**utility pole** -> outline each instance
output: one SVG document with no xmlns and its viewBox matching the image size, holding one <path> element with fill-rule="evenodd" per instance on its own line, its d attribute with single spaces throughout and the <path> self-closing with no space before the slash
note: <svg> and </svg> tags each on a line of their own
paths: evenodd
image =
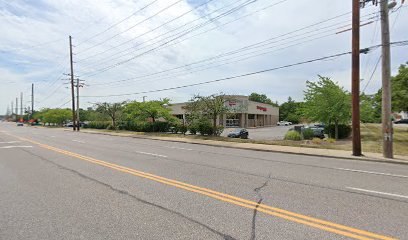
<svg viewBox="0 0 408 240">
<path fill-rule="evenodd" d="M 11 101 L 11 116 L 15 115 L 14 114 L 14 103 L 15 102 Z"/>
<path fill-rule="evenodd" d="M 361 144 L 360 127 L 360 0 L 353 0 L 352 21 L 352 152 L 354 156 L 361 156 L 362 154 Z"/>
<path fill-rule="evenodd" d="M 72 102 L 72 113 L 73 131 L 77 130 L 76 129 L 76 125 L 77 126 L 75 119 L 76 121 L 75 106 L 75 101 L 74 84 L 74 77 L 73 64 L 73 60 L 72 43 L 72 38 L 73 37 L 69 36 L 70 54 L 70 68 L 71 84 Z"/>
<path fill-rule="evenodd" d="M 144 103 L 147 96 L 143 96 L 143 101 Z"/>
<path fill-rule="evenodd" d="M 390 77 L 391 79 L 390 52 L 390 42 L 389 19 L 389 10 L 388 1 L 384 0 L 380 2 L 381 27 L 382 43 L 382 119 L 383 141 L 383 156 L 386 158 L 393 158 L 393 128 L 391 118 L 391 84 Z"/>
<path fill-rule="evenodd" d="M 32 83 L 31 99 L 31 118 L 33 118 L 34 110 L 34 83 Z"/>
<path fill-rule="evenodd" d="M 80 131 L 80 121 L 79 106 L 79 92 L 80 84 L 80 80 L 81 79 L 77 78 L 77 83 L 76 87 L 77 93 L 77 117 L 76 115 L 77 119 L 76 119 L 77 121 L 77 131 Z"/>
<path fill-rule="evenodd" d="M 16 112 L 16 122 L 18 118 L 18 97 L 16 97 L 15 114 Z"/>
<path fill-rule="evenodd" d="M 23 113 L 23 94 L 21 91 L 20 96 L 20 112 L 21 118 L 22 118 L 24 114 Z"/>
</svg>

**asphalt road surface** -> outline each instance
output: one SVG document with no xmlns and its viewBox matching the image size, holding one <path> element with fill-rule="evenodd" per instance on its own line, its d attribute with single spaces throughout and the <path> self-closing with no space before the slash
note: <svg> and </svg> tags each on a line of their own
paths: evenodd
<svg viewBox="0 0 408 240">
<path fill-rule="evenodd" d="M 244 150 L 124 137 L 120 137 L 27 127 L 18 127 L 14 124 L 0 123 L 0 239 L 190 239 L 408 239 L 408 165 L 379 163 Z"/>
</svg>

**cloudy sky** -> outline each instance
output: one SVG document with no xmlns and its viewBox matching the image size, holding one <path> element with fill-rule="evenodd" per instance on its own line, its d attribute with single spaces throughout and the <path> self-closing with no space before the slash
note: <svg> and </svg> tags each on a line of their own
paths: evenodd
<svg viewBox="0 0 408 240">
<path fill-rule="evenodd" d="M 69 48 L 68 35 L 72 36 L 73 41 L 74 75 L 84 80 L 85 86 L 81 90 L 81 107 L 89 106 L 93 103 L 103 101 L 142 100 L 144 95 L 148 100 L 168 97 L 174 102 L 186 101 L 194 94 L 209 94 L 223 92 L 229 94 L 248 94 L 255 92 L 267 94 L 272 100 L 282 103 L 291 95 L 295 100 L 302 100 L 306 80 L 316 80 L 318 74 L 331 77 L 346 89 L 350 90 L 350 76 L 351 56 L 347 55 L 307 64 L 219 82 L 158 92 L 148 91 L 177 87 L 254 72 L 350 51 L 351 47 L 351 0 L 77 0 L 0 0 L 0 114 L 4 114 L 14 99 L 24 92 L 24 106 L 30 106 L 31 83 L 35 83 L 35 108 L 52 107 L 69 107 L 70 93 L 65 74 L 69 73 Z M 362 11 L 362 31 L 361 48 L 380 44 L 379 7 L 367 5 Z M 380 87 L 380 67 L 374 72 L 375 67 L 380 55 L 380 49 L 375 49 L 361 58 L 362 88 L 368 93 L 375 93 Z M 408 8 L 400 5 L 400 0 L 391 15 L 392 41 L 408 40 Z M 408 46 L 392 48 L 392 73 L 396 73 L 399 65 L 408 61 Z"/>
</svg>

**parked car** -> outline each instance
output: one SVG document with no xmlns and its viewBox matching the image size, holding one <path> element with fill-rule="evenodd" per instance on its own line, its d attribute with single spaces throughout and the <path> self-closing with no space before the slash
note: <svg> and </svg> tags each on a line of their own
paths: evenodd
<svg viewBox="0 0 408 240">
<path fill-rule="evenodd" d="M 19 123 L 18 121 L 17 126 L 24 126 L 24 123 L 20 122 Z"/>
<path fill-rule="evenodd" d="M 325 128 L 325 124 L 323 123 L 317 123 L 313 125 L 314 127 L 323 128 L 324 129 Z"/>
<path fill-rule="evenodd" d="M 280 121 L 276 124 L 279 126 L 287 126 L 292 125 L 292 122 L 284 121 Z"/>
<path fill-rule="evenodd" d="M 408 119 L 399 119 L 401 120 L 394 121 L 394 124 L 408 124 Z"/>
<path fill-rule="evenodd" d="M 228 134 L 227 136 L 231 138 L 235 138 L 248 139 L 249 134 L 247 130 L 243 128 L 238 128 L 236 129 L 235 129 L 229 133 Z"/>
<path fill-rule="evenodd" d="M 316 127 L 316 125 L 312 126 L 305 127 L 305 129 L 308 128 L 313 130 L 314 136 L 314 137 L 318 138 L 323 139 L 325 138 L 324 131 L 324 127 Z"/>
</svg>

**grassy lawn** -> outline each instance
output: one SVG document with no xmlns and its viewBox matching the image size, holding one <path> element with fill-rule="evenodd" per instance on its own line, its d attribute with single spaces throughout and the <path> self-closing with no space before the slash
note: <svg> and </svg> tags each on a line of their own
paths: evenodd
<svg viewBox="0 0 408 240">
<path fill-rule="evenodd" d="M 313 148 L 334 149 L 352 151 L 351 139 L 340 140 L 334 143 L 329 143 L 325 141 L 321 141 L 320 143 L 314 143 L 310 140 L 300 141 L 288 141 L 284 140 L 266 141 L 254 140 L 248 139 L 248 140 L 223 137 L 206 136 L 196 135 L 188 135 L 164 133 L 145 133 L 126 131 L 120 131 L 100 130 L 106 132 L 114 132 L 138 135 L 183 138 L 206 140 L 225 141 L 229 142 L 252 143 L 274 145 L 292 146 Z M 361 124 L 361 132 L 363 152 L 369 152 L 382 153 L 382 141 L 381 124 Z M 404 155 L 408 156 L 408 126 L 396 126 L 394 129 L 394 154 L 399 155 Z"/>
</svg>

